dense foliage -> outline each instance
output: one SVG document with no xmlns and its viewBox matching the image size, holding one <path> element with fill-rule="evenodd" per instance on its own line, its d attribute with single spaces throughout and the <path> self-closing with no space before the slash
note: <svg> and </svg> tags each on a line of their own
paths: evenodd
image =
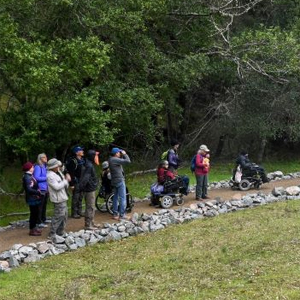
<svg viewBox="0 0 300 300">
<path fill-rule="evenodd" d="M 115 1 L 93 0 L 82 1 L 78 0 L 0 0 L 0 56 L 1 130 L 0 139 L 2 156 L 8 159 L 19 158 L 33 158 L 38 153 L 45 151 L 51 155 L 64 155 L 71 146 L 77 143 L 99 148 L 113 141 L 131 150 L 143 151 L 147 154 L 163 142 L 175 137 L 182 141 L 186 150 L 193 149 L 203 142 L 208 143 L 217 155 L 235 153 L 240 146 L 250 146 L 262 155 L 270 142 L 281 140 L 294 143 L 300 140 L 299 119 L 299 38 L 300 22 L 298 16 L 300 5 L 297 1 L 279 0 L 204 0 L 196 1 L 162 0 L 121 0 Z"/>
</svg>

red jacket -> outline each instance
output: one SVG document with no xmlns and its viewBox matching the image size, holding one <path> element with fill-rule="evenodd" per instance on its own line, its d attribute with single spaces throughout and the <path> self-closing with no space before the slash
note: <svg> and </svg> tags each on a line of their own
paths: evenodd
<svg viewBox="0 0 300 300">
<path fill-rule="evenodd" d="M 209 169 L 210 168 L 205 167 L 203 163 L 203 158 L 204 158 L 201 154 L 197 154 L 196 157 L 196 164 L 195 173 L 196 177 L 198 175 L 206 175 L 208 173 Z"/>
<path fill-rule="evenodd" d="M 172 180 L 173 179 L 176 177 L 172 172 L 167 169 L 166 169 L 162 167 L 157 170 L 157 180 L 159 184 L 162 184 L 168 179 Z"/>
</svg>

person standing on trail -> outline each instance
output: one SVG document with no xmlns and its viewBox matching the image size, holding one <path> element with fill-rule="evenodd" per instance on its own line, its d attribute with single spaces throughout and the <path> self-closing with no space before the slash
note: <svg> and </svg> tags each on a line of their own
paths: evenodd
<svg viewBox="0 0 300 300">
<path fill-rule="evenodd" d="M 23 172 L 24 172 L 22 180 L 24 191 L 25 189 L 25 199 L 27 203 L 29 206 L 30 211 L 29 224 L 29 230 L 30 228 L 29 235 L 32 236 L 41 236 L 41 230 L 37 228 L 37 225 L 39 217 L 39 207 L 41 203 L 41 193 L 38 188 L 38 184 L 36 180 L 33 176 L 34 169 L 34 165 L 30 162 L 26 162 L 22 167 Z"/>
<path fill-rule="evenodd" d="M 168 152 L 167 156 L 167 160 L 169 164 L 169 171 L 173 172 L 176 175 L 178 167 L 179 167 L 180 161 L 179 157 L 178 156 L 178 149 L 180 145 L 180 143 L 176 140 L 172 140 L 171 143 L 171 147 Z"/>
<path fill-rule="evenodd" d="M 210 150 L 209 150 L 206 145 L 201 145 L 197 153 L 196 158 L 195 168 L 196 186 L 196 200 L 210 199 L 207 195 L 208 179 L 209 165 L 209 161 L 208 157 L 205 157 L 209 154 Z"/>
<path fill-rule="evenodd" d="M 129 157 L 125 151 L 118 148 L 112 148 L 111 152 L 111 156 L 109 159 L 109 163 L 111 175 L 111 186 L 112 184 L 114 194 L 113 199 L 113 219 L 117 220 L 122 219 L 127 219 L 125 214 L 126 208 L 126 187 L 123 166 L 124 165 L 131 163 L 131 161 Z"/>
<path fill-rule="evenodd" d="M 39 212 L 38 227 L 40 228 L 44 228 L 49 227 L 45 224 L 46 222 L 46 212 L 48 197 L 47 173 L 47 157 L 45 153 L 42 153 L 38 155 L 37 159 L 37 163 L 35 164 L 34 169 L 33 175 L 34 177 L 37 181 L 39 189 L 41 192 L 41 203 L 39 207 Z"/>
<path fill-rule="evenodd" d="M 95 207 L 95 200 L 96 196 L 95 192 L 97 189 L 99 182 L 96 171 L 95 165 L 99 165 L 99 153 L 94 150 L 88 150 L 86 157 L 86 161 L 83 167 L 82 174 L 81 178 L 79 182 L 79 191 L 84 193 L 85 203 L 86 201 L 85 218 L 85 229 L 90 230 L 96 230 L 99 226 L 94 223 Z"/>
<path fill-rule="evenodd" d="M 68 209 L 67 205 L 68 197 L 67 189 L 71 180 L 70 174 L 63 175 L 60 170 L 62 163 L 55 158 L 48 160 L 47 169 L 48 169 L 47 174 L 47 180 L 49 192 L 50 200 L 54 205 L 54 213 L 52 219 L 50 231 L 49 238 L 54 239 L 56 235 L 63 236 L 65 233 L 65 228 L 67 220 L 68 214 Z"/>
<path fill-rule="evenodd" d="M 78 219 L 85 215 L 82 212 L 82 206 L 83 194 L 79 189 L 79 185 L 83 166 L 85 163 L 84 153 L 84 149 L 80 146 L 77 146 L 72 149 L 74 156 L 71 157 L 67 160 L 66 165 L 66 169 L 69 174 L 70 174 L 71 178 L 70 187 L 73 191 L 72 195 L 71 212 L 71 217 L 77 219 Z"/>
</svg>

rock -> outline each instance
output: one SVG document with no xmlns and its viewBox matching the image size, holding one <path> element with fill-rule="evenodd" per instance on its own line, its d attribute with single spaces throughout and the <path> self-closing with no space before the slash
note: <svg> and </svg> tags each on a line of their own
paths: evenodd
<svg viewBox="0 0 300 300">
<path fill-rule="evenodd" d="M 24 245 L 20 244 L 14 244 L 11 248 L 11 250 L 18 250 Z"/>
<path fill-rule="evenodd" d="M 283 178 L 282 177 L 284 176 L 283 172 L 279 171 L 277 171 L 273 173 L 275 177 Z"/>
<path fill-rule="evenodd" d="M 13 256 L 9 258 L 9 267 L 12 268 L 19 267 L 19 262 L 17 258 Z"/>
<path fill-rule="evenodd" d="M 272 195 L 274 195 L 276 197 L 283 195 L 285 192 L 284 188 L 282 187 L 274 187 L 272 191 Z"/>
<path fill-rule="evenodd" d="M 36 250 L 32 250 L 32 251 L 28 253 L 28 256 L 24 258 L 24 263 L 27 263 L 36 262 L 40 260 L 40 256 L 38 255 L 38 251 Z"/>
<path fill-rule="evenodd" d="M 76 237 L 74 241 L 75 241 L 76 245 L 80 248 L 86 246 L 86 242 L 83 238 L 77 237 Z"/>
<path fill-rule="evenodd" d="M 31 253 L 34 249 L 34 248 L 26 246 L 23 246 L 19 248 L 19 252 L 20 254 L 24 254 L 26 256 L 30 254 L 28 253 Z"/>
<path fill-rule="evenodd" d="M 50 248 L 48 243 L 42 242 L 44 243 L 39 243 L 36 248 L 40 254 L 44 254 L 49 251 Z"/>
<path fill-rule="evenodd" d="M 297 186 L 290 186 L 292 187 L 287 187 L 286 190 L 286 194 L 290 196 L 294 196 L 299 195 L 300 191 L 300 188 Z"/>
<path fill-rule="evenodd" d="M 10 268 L 9 267 L 9 262 L 4 260 L 2 261 L 1 259 L 0 264 L 1 268 L 6 269 Z"/>
<path fill-rule="evenodd" d="M 190 207 L 193 211 L 194 210 L 198 209 L 198 205 L 194 203 L 195 204 L 190 204 L 189 208 Z"/>
</svg>

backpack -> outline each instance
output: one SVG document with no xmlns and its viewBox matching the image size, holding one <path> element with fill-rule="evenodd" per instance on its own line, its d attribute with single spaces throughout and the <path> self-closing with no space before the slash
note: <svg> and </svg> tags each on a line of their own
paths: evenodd
<svg viewBox="0 0 300 300">
<path fill-rule="evenodd" d="M 167 151 L 163 152 L 161 156 L 161 160 L 168 160 L 169 148 Z"/>
<path fill-rule="evenodd" d="M 190 169 L 192 173 L 195 172 L 196 164 L 196 155 L 194 155 L 191 161 L 191 164 Z"/>
<path fill-rule="evenodd" d="M 71 171 L 69 170 L 73 168 L 70 168 L 71 163 L 72 164 L 74 164 L 74 166 L 75 166 L 73 171 L 75 171 L 77 169 L 78 163 L 76 157 L 72 156 L 70 157 L 68 157 L 65 163 L 65 168 L 67 171 Z"/>
</svg>

